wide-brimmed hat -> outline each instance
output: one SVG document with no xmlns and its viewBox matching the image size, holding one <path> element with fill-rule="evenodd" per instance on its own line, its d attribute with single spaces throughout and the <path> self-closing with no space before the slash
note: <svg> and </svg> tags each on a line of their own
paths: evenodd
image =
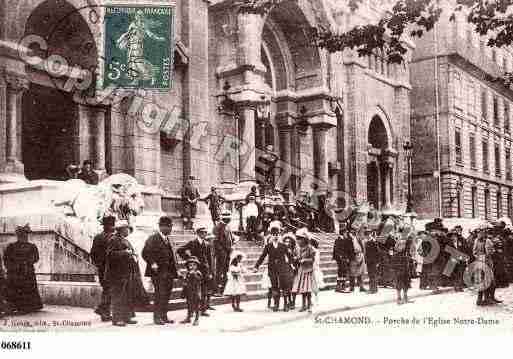
<svg viewBox="0 0 513 359">
<path fill-rule="evenodd" d="M 189 257 L 186 261 L 186 266 L 187 266 L 191 263 L 196 263 L 198 266 L 200 263 L 200 262 L 197 257 L 193 256 Z"/>
<path fill-rule="evenodd" d="M 244 260 L 246 258 L 246 254 L 243 252 L 239 250 L 234 250 L 230 255 L 230 262 L 234 259 L 239 256 L 242 256 L 242 260 Z"/>
<path fill-rule="evenodd" d="M 311 237 L 310 233 L 307 228 L 303 227 L 303 228 L 298 229 L 295 234 L 296 238 L 301 237 L 299 238 L 304 238 L 309 240 Z"/>
<path fill-rule="evenodd" d="M 102 218 L 102 225 L 105 226 L 115 226 L 116 220 L 117 219 L 113 216 L 106 216 Z"/>
<path fill-rule="evenodd" d="M 207 226 L 203 226 L 199 225 L 201 226 L 197 226 L 195 230 L 196 233 L 198 233 L 202 231 L 204 232 L 208 232 L 207 228 L 205 227 Z"/>
<path fill-rule="evenodd" d="M 276 229 L 281 230 L 282 226 L 281 222 L 277 220 L 273 220 L 275 221 L 271 221 L 269 225 L 269 230 L 274 229 L 272 228 Z"/>
<path fill-rule="evenodd" d="M 117 220 L 115 223 L 115 228 L 117 229 L 127 227 L 127 228 L 131 228 L 130 224 L 129 224 L 128 220 Z"/>
<path fill-rule="evenodd" d="M 15 231 L 16 234 L 29 233 L 33 232 L 32 231 L 29 224 L 27 222 L 25 225 L 21 226 L 16 226 Z"/>
<path fill-rule="evenodd" d="M 223 211 L 221 214 L 221 218 L 230 218 L 231 220 L 232 215 L 230 211 Z"/>
</svg>

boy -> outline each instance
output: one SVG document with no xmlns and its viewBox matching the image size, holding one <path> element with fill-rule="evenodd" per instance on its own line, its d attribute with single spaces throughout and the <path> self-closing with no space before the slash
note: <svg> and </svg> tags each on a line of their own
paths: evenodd
<svg viewBox="0 0 513 359">
<path fill-rule="evenodd" d="M 198 268 L 199 264 L 199 260 L 195 257 L 191 255 L 186 262 L 187 273 L 184 276 L 184 284 L 183 291 L 187 304 L 188 313 L 186 319 L 180 322 L 183 324 L 191 323 L 191 319 L 194 314 L 195 317 L 193 324 L 196 327 L 199 323 L 199 319 L 201 302 L 202 294 L 201 296 L 202 275 Z"/>
</svg>

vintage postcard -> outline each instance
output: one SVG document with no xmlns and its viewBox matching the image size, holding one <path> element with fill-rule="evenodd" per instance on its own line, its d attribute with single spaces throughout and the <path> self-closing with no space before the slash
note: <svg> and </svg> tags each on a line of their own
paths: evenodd
<svg viewBox="0 0 513 359">
<path fill-rule="evenodd" d="M 0 305 L 0 354 L 35 351 L 36 339 L 54 334 L 115 333 L 114 339 L 147 333 L 187 337 L 301 335 L 308 337 L 402 335 L 509 335 L 513 333 L 513 207 L 512 142 L 513 5 L 508 1 L 296 0 L 122 0 L 31 0 L 0 3 Z"/>
</svg>

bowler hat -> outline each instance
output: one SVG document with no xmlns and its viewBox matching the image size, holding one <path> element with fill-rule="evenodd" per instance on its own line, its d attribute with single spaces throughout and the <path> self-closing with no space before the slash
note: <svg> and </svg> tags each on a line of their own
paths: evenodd
<svg viewBox="0 0 513 359">
<path fill-rule="evenodd" d="M 102 225 L 105 226 L 114 226 L 116 221 L 116 218 L 113 216 L 106 216 L 102 218 Z"/>
<path fill-rule="evenodd" d="M 171 218 L 168 216 L 161 216 L 159 220 L 159 225 L 170 226 L 172 226 L 173 222 Z"/>
<path fill-rule="evenodd" d="M 21 226 L 16 226 L 15 231 L 16 234 L 29 233 L 33 232 L 32 231 L 29 224 L 27 222 L 25 225 Z"/>
</svg>

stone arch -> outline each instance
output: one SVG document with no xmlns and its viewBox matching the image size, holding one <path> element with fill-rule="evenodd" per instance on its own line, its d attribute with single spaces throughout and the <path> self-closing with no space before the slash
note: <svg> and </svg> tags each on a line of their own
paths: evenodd
<svg viewBox="0 0 513 359">
<path fill-rule="evenodd" d="M 309 30 L 311 26 L 316 26 L 318 23 L 308 2 L 301 2 L 299 3 L 286 1 L 279 4 L 267 15 L 266 22 L 266 29 L 275 30 L 271 32 L 281 48 L 282 56 L 285 55 L 285 63 L 289 71 L 287 75 L 288 84 L 293 91 L 301 90 L 309 88 L 321 86 L 323 81 L 323 75 L 326 71 L 327 66 L 326 62 L 318 48 L 314 45 L 309 37 Z"/>
<path fill-rule="evenodd" d="M 374 132 L 374 135 L 379 135 L 374 131 L 379 130 L 384 139 L 377 139 L 375 140 L 383 142 L 387 145 L 384 149 L 393 147 L 394 142 L 394 136 L 393 131 L 390 120 L 385 111 L 379 106 L 370 118 L 367 129 L 368 143 L 371 144 L 370 137 L 371 139 L 372 132 Z"/>
<path fill-rule="evenodd" d="M 6 23 L 6 38 L 13 39 L 17 41 L 21 40 L 25 33 L 26 25 L 30 16 L 36 9 L 49 2 L 49 0 L 19 0 L 13 8 L 14 15 L 8 17 L 8 23 Z M 102 7 L 104 4 L 104 0 L 56 0 L 57 5 L 55 7 L 58 11 L 62 6 L 70 5 L 73 7 L 73 11 L 80 13 L 83 18 L 88 24 L 90 32 L 95 35 L 98 48 L 99 48 L 101 36 L 101 21 L 89 21 L 94 19 L 93 13 L 95 13 L 101 17 L 102 12 Z M 50 14 L 54 17 L 57 17 L 57 12 Z"/>
</svg>

